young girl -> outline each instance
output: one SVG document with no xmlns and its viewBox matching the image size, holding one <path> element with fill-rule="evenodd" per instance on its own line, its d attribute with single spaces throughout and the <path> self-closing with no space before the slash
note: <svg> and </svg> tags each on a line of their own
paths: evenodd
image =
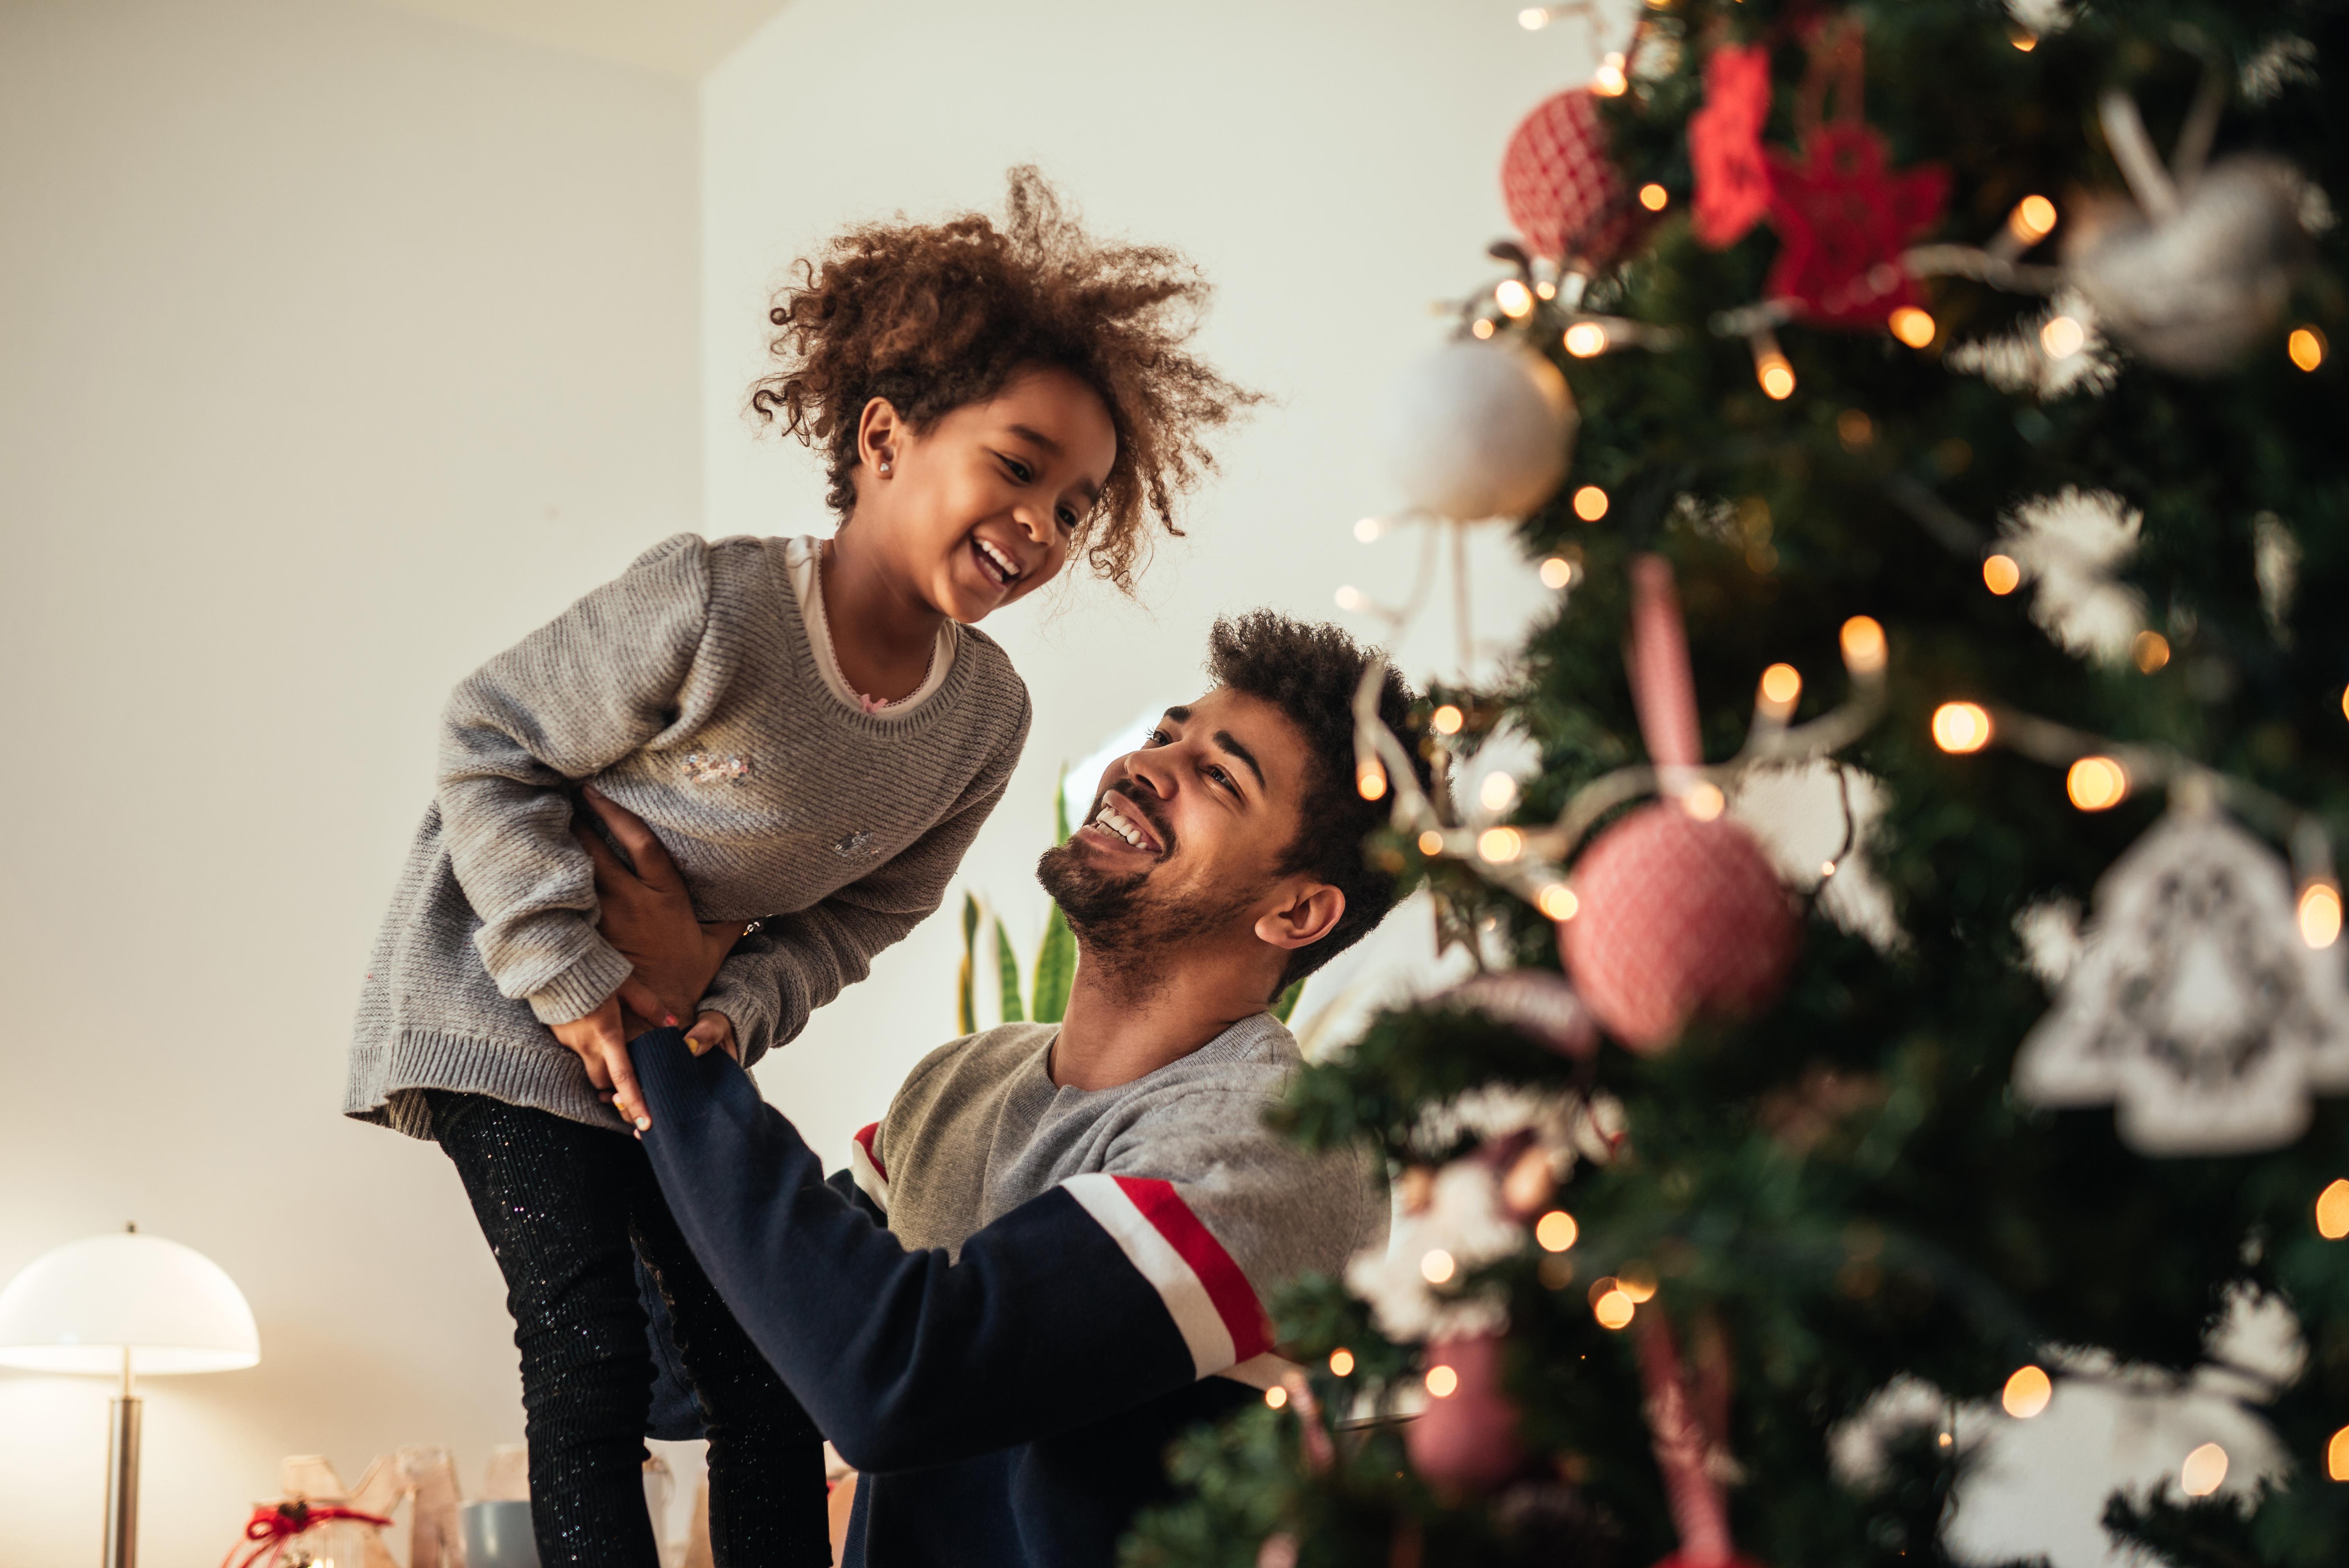
<svg viewBox="0 0 2349 1568">
<path fill-rule="evenodd" d="M 637 1263 L 657 1290 L 709 1435 L 715 1560 L 742 1567 L 828 1563 L 821 1439 L 704 1278 L 667 1211 L 630 1126 L 648 1127 L 624 1043 L 644 1023 L 692 1022 L 691 1039 L 755 1063 L 931 912 L 1014 769 L 1029 725 L 1028 694 L 999 646 L 971 624 L 1049 582 L 1073 552 L 1124 588 L 1174 496 L 1210 465 L 1199 437 L 1247 399 L 1185 349 L 1206 286 L 1171 251 L 1094 242 L 1066 217 L 1034 170 L 1013 172 L 1008 220 L 865 226 L 837 237 L 771 312 L 780 369 L 754 391 L 752 407 L 823 452 L 840 527 L 833 540 L 672 537 L 459 685 L 443 718 L 437 797 L 414 841 L 373 959 L 350 1050 L 347 1113 L 438 1140 L 453 1161 L 506 1279 L 522 1362 L 533 1516 L 542 1563 L 657 1568 L 639 1476 L 653 1367 Z M 730 951 L 707 995 L 670 995 L 599 934 L 590 857 L 574 836 L 579 789 L 590 784 L 655 829 L 684 874 L 698 915 Z"/>
</svg>

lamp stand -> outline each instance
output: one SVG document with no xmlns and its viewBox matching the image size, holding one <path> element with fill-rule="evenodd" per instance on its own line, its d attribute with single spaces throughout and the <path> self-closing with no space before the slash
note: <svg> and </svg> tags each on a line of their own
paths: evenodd
<svg viewBox="0 0 2349 1568">
<path fill-rule="evenodd" d="M 103 1568 L 135 1568 L 138 1511 L 141 1401 L 132 1392 L 131 1353 L 127 1347 L 123 1350 L 120 1394 L 110 1402 L 110 1449 L 104 1547 Z"/>
</svg>

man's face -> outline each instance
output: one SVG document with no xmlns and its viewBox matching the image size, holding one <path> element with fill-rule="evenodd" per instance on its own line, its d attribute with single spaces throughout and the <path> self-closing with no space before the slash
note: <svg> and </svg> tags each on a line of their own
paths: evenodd
<svg viewBox="0 0 2349 1568">
<path fill-rule="evenodd" d="M 1309 761 L 1305 739 L 1269 702 L 1219 687 L 1188 706 L 1168 708 L 1142 748 L 1109 764 L 1083 825 L 1040 861 L 1038 876 L 1093 954 L 1103 957 L 1206 935 L 1239 936 L 1252 926 L 1299 832 Z"/>
</svg>

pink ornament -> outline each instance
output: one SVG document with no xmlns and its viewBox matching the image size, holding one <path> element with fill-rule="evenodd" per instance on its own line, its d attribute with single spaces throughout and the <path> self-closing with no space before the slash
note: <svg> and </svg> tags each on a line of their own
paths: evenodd
<svg viewBox="0 0 2349 1568">
<path fill-rule="evenodd" d="M 1699 821 L 1676 803 L 1665 802 L 1635 812 L 1612 827 L 1583 855 L 1574 873 L 1578 912 L 1559 928 L 1559 950 L 1580 996 L 1608 1032 L 1630 1047 L 1650 1053 L 1663 1049 L 1698 1014 L 1744 1015 L 1758 1010 L 1775 997 L 1796 954 L 1800 933 L 1786 893 L 1763 851 L 1744 829 L 1723 817 Z"/>
<path fill-rule="evenodd" d="M 1771 102 L 1770 63 L 1766 46 L 1723 46 L 1715 49 L 1705 66 L 1706 101 L 1690 119 L 1688 131 L 1691 162 L 1695 178 L 1692 227 L 1697 238 L 1710 248 L 1723 249 L 1736 242 L 1769 211 L 1772 181 L 1759 139 Z"/>
<path fill-rule="evenodd" d="M 1587 88 L 1560 93 L 1538 105 L 1519 124 L 1507 144 L 1501 172 L 1502 191 L 1510 219 L 1530 251 L 1553 260 L 1581 262 L 1593 268 L 1605 266 L 1644 230 L 1652 216 L 1638 205 L 1609 152 L 1595 95 Z"/>
<path fill-rule="evenodd" d="M 1529 1459 L 1518 1433 L 1519 1413 L 1499 1387 L 1504 1336 L 1496 1333 L 1432 1340 L 1425 1355 L 1432 1376 L 1438 1367 L 1449 1368 L 1456 1379 L 1448 1394 L 1432 1395 L 1423 1412 L 1406 1429 L 1406 1446 L 1415 1470 L 1434 1486 L 1473 1491 L 1490 1491 L 1516 1478 Z"/>
</svg>

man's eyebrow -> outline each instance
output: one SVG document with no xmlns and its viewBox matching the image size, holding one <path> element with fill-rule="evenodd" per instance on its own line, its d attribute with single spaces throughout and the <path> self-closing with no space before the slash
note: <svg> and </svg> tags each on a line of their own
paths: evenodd
<svg viewBox="0 0 2349 1568">
<path fill-rule="evenodd" d="M 1255 776 L 1260 788 L 1268 788 L 1261 768 L 1254 755 L 1226 730 L 1217 730 L 1213 738 L 1217 747 L 1245 763 Z"/>
</svg>

